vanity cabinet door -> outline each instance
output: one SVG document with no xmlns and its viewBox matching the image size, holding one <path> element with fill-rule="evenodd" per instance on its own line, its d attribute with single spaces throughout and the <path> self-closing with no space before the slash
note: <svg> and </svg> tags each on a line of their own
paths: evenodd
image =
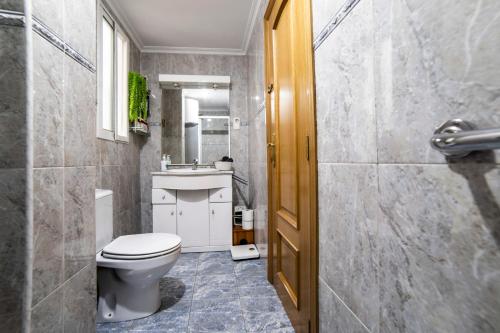
<svg viewBox="0 0 500 333">
<path fill-rule="evenodd" d="M 221 245 L 232 245 L 232 202 L 227 202 L 225 203 L 210 203 L 210 246 Z"/>
<path fill-rule="evenodd" d="M 176 220 L 177 216 L 176 211 L 176 204 L 170 204 L 168 205 L 153 205 L 153 233 L 168 233 L 177 234 Z"/>
<path fill-rule="evenodd" d="M 188 247 L 209 246 L 209 220 L 208 213 L 209 209 L 208 204 L 208 190 L 192 190 L 188 191 L 177 191 L 177 234 L 182 238 L 182 247 Z"/>
</svg>

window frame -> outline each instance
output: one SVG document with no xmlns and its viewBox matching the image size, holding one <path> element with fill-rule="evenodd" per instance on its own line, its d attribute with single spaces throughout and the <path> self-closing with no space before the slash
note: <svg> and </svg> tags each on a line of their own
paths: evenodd
<svg viewBox="0 0 500 333">
<path fill-rule="evenodd" d="M 124 43 L 126 43 L 126 52 L 124 53 L 125 61 L 125 71 L 123 80 L 124 88 L 123 92 L 126 96 L 120 96 L 119 92 L 118 73 L 120 69 L 118 67 L 118 58 L 116 54 L 115 55 L 115 61 L 114 65 L 115 69 L 115 110 L 114 114 L 115 122 L 115 126 L 114 130 L 115 136 L 115 141 L 124 142 L 129 143 L 129 127 L 130 125 L 128 119 L 128 75 L 130 68 L 130 41 L 124 30 L 120 26 L 115 24 L 115 52 L 117 54 L 118 44 L 118 39 L 117 35 L 120 34 L 122 38 Z M 126 125 L 125 136 L 120 135 L 119 130 L 120 126 L 120 110 L 118 110 L 118 106 L 120 105 L 118 99 L 121 97 L 125 97 L 125 109 L 121 111 L 123 111 L 125 115 L 126 119 Z"/>
<path fill-rule="evenodd" d="M 114 18 L 105 7 L 101 1 L 99 1 L 98 9 L 97 44 L 97 59 L 98 71 L 97 75 L 98 85 L 98 91 L 96 129 L 96 136 L 101 139 L 118 142 L 127 143 L 129 142 L 128 103 L 128 73 L 130 70 L 130 39 Z M 112 104 L 112 118 L 111 122 L 113 126 L 112 130 L 105 129 L 103 126 L 103 97 L 104 93 L 103 88 L 103 64 L 104 60 L 103 55 L 103 20 L 107 21 L 113 29 L 113 53 L 112 94 L 111 98 Z M 127 45 L 125 54 L 126 62 L 125 68 L 126 68 L 124 80 L 126 100 L 126 106 L 124 112 L 126 115 L 126 127 L 125 136 L 118 133 L 119 128 L 120 114 L 118 99 L 119 97 L 118 68 L 118 35 L 119 33 Z"/>
</svg>

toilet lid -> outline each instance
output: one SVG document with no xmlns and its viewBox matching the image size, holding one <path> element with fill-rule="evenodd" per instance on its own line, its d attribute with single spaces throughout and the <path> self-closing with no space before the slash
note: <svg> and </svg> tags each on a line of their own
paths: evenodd
<svg viewBox="0 0 500 333">
<path fill-rule="evenodd" d="M 121 236 L 117 238 L 105 247 L 102 252 L 103 257 L 131 259 L 140 259 L 157 256 L 169 253 L 172 250 L 174 250 L 180 246 L 181 238 L 177 235 L 165 233 L 147 233 L 145 234 L 138 234 Z"/>
</svg>

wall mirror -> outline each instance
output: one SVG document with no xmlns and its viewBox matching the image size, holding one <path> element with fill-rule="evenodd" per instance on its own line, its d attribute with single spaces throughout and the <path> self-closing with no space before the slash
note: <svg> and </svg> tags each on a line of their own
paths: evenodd
<svg viewBox="0 0 500 333">
<path fill-rule="evenodd" d="M 211 164 L 225 156 L 230 156 L 230 105 L 229 101 L 230 77 L 226 76 L 178 75 L 160 74 L 160 85 L 162 89 L 161 122 L 162 127 L 161 144 L 161 153 L 171 156 L 172 164 L 188 164 L 196 160 L 201 164 Z"/>
</svg>

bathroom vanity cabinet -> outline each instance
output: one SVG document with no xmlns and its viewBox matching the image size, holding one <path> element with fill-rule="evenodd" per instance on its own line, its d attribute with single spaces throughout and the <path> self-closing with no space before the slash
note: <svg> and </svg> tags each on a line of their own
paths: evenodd
<svg viewBox="0 0 500 333">
<path fill-rule="evenodd" d="M 161 232 L 177 234 L 182 238 L 182 252 L 218 251 L 228 250 L 232 243 L 232 171 L 208 171 L 202 172 L 200 168 L 199 173 L 193 170 L 157 172 L 153 173 L 152 205 L 153 209 L 153 232 Z"/>
</svg>

